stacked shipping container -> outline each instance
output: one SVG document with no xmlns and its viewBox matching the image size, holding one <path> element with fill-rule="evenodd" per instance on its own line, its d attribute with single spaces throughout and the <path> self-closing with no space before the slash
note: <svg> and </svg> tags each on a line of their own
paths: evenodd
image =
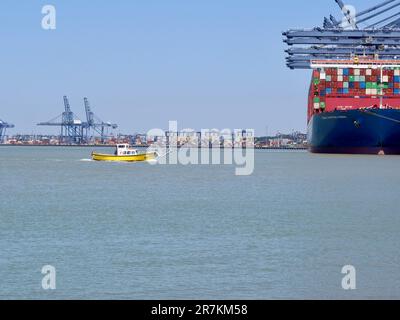
<svg viewBox="0 0 400 320">
<path fill-rule="evenodd" d="M 400 108 L 400 68 L 384 69 L 381 76 L 381 69 L 362 69 L 350 68 L 346 69 L 330 68 L 313 70 L 313 76 L 309 98 L 309 119 L 316 112 L 365 108 L 377 105 L 378 107 L 382 96 L 384 104 L 392 108 Z"/>
</svg>

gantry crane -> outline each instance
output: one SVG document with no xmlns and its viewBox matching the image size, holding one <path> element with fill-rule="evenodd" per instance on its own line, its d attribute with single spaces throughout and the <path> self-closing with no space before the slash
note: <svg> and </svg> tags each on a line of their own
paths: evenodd
<svg viewBox="0 0 400 320">
<path fill-rule="evenodd" d="M 47 122 L 38 123 L 38 126 L 52 126 L 61 127 L 60 142 L 64 144 L 76 144 L 89 143 L 97 132 L 100 136 L 103 144 L 107 135 L 106 130 L 109 128 L 114 129 L 118 128 L 118 124 L 113 124 L 109 122 L 104 122 L 97 117 L 92 111 L 88 99 L 84 98 L 85 111 L 87 120 L 86 122 L 81 121 L 72 111 L 70 105 L 68 98 L 65 96 L 63 97 L 64 103 L 64 107 L 65 109 L 63 113 L 57 117 Z"/>
<path fill-rule="evenodd" d="M 6 129 L 13 128 L 14 128 L 14 125 L 6 122 L 0 119 L 0 143 L 3 143 L 6 131 Z"/>
<path fill-rule="evenodd" d="M 104 143 L 107 134 L 105 130 L 109 128 L 113 129 L 117 129 L 118 125 L 117 124 L 113 124 L 109 122 L 105 122 L 101 120 L 92 112 L 88 98 L 84 97 L 84 103 L 87 122 L 83 124 L 86 131 L 86 137 L 87 141 L 90 141 L 96 133 L 100 135 L 101 139 L 101 142 Z"/>
<path fill-rule="evenodd" d="M 64 144 L 80 144 L 84 142 L 84 124 L 72 111 L 67 96 L 63 96 L 65 111 L 57 117 L 49 121 L 36 124 L 39 126 L 56 126 L 61 128 L 60 142 Z"/>
<path fill-rule="evenodd" d="M 293 29 L 283 33 L 284 41 L 291 47 L 285 52 L 288 54 L 287 61 L 287 66 L 292 69 L 307 69 L 312 68 L 312 61 L 317 60 L 334 60 L 351 59 L 358 56 L 380 58 L 388 60 L 400 60 L 400 13 L 398 9 L 400 6 L 400 0 L 387 0 L 365 10 L 358 12 L 353 12 L 340 0 L 335 0 L 342 11 L 344 17 L 338 20 L 331 15 L 330 18 L 324 18 L 323 26 L 310 29 Z"/>
</svg>

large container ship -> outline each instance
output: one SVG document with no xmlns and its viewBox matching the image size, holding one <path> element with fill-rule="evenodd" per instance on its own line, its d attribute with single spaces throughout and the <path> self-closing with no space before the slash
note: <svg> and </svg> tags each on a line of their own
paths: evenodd
<svg viewBox="0 0 400 320">
<path fill-rule="evenodd" d="M 356 153 L 379 154 L 400 154 L 400 21 L 398 9 L 400 0 L 386 0 L 362 11 L 350 6 L 346 6 L 341 0 L 335 0 L 341 10 L 343 16 L 338 20 L 332 15 L 324 18 L 323 26 L 310 29 L 292 29 L 282 33 L 288 46 L 287 66 L 291 69 L 312 69 L 312 75 L 308 103 L 308 140 L 310 151 L 320 153 Z"/>
<path fill-rule="evenodd" d="M 400 154 L 400 62 L 379 60 L 364 58 L 365 59 L 354 58 L 354 60 L 344 61 L 312 61 L 314 69 L 309 93 L 308 114 L 308 140 L 310 151 L 318 153 L 354 153 L 377 154 Z"/>
</svg>

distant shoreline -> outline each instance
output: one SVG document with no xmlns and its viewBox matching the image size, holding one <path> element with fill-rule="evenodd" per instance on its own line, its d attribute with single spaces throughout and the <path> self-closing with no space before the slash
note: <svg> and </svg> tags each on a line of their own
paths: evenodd
<svg viewBox="0 0 400 320">
<path fill-rule="evenodd" d="M 19 144 L 0 144 L 0 147 L 46 147 L 73 148 L 115 148 L 115 146 L 113 145 L 39 145 Z M 285 150 L 292 151 L 290 150 L 297 151 L 308 150 L 308 148 L 306 147 L 254 147 L 254 149 L 259 150 Z M 138 145 L 134 145 L 131 147 L 138 148 L 148 148 L 149 146 Z M 196 149 L 218 149 L 216 148 L 212 148 L 200 147 Z M 221 147 L 220 149 L 234 149 L 229 147 L 227 148 Z M 188 147 L 191 148 L 197 148 L 195 147 Z M 183 147 L 177 147 L 179 148 L 177 149 L 181 148 Z"/>
<path fill-rule="evenodd" d="M 37 145 L 31 144 L 0 144 L 0 147 L 8 147 L 6 146 L 13 147 L 62 147 L 81 148 L 87 148 L 91 147 L 92 148 L 96 147 L 103 148 L 107 147 L 111 148 L 116 146 L 110 145 L 41 145 L 35 144 Z M 140 146 L 143 147 L 147 147 L 145 146 Z M 136 146 L 137 148 L 139 147 L 137 146 Z"/>
</svg>

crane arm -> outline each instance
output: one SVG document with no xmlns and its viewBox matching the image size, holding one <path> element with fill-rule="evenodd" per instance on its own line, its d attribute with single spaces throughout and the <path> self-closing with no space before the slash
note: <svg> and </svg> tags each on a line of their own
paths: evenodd
<svg viewBox="0 0 400 320">
<path fill-rule="evenodd" d="M 369 20 L 378 16 L 399 6 L 400 6 L 400 2 L 397 3 L 389 7 L 375 13 L 362 19 L 357 22 L 360 23 L 361 23 Z"/>
</svg>

